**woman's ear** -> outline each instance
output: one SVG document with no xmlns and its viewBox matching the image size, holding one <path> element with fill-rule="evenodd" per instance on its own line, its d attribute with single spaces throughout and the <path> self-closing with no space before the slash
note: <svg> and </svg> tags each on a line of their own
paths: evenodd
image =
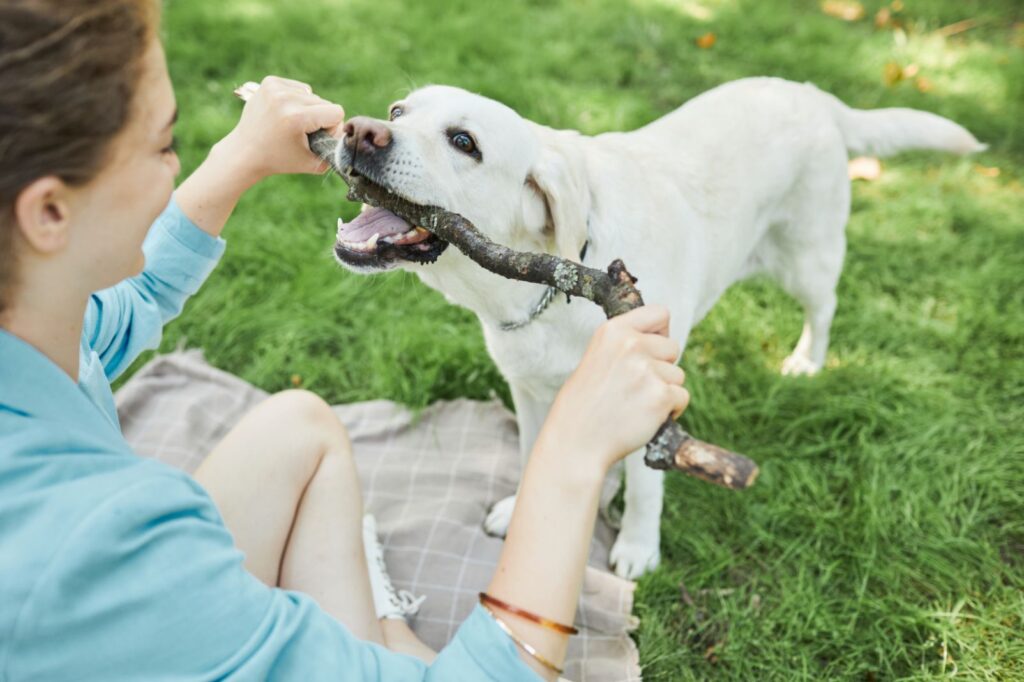
<svg viewBox="0 0 1024 682">
<path fill-rule="evenodd" d="M 584 161 L 579 150 L 573 147 L 575 140 L 570 138 L 565 140 L 546 140 L 539 160 L 531 170 L 527 178 L 527 184 L 536 189 L 542 196 L 547 210 L 547 226 L 553 237 L 555 249 L 559 256 L 574 261 L 580 261 L 580 253 L 587 238 L 587 220 L 591 206 L 591 196 Z"/>
<path fill-rule="evenodd" d="M 51 254 L 60 251 L 67 245 L 70 235 L 70 213 L 69 188 L 63 181 L 55 176 L 47 176 L 34 181 L 23 189 L 16 198 L 14 208 L 15 223 L 19 232 L 31 248 L 43 254 Z"/>
</svg>

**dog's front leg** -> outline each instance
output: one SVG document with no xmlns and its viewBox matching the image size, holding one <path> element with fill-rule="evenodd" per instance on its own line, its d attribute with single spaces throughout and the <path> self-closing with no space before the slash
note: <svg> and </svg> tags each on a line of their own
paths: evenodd
<svg viewBox="0 0 1024 682">
<path fill-rule="evenodd" d="M 660 520 L 663 503 L 663 472 L 647 467 L 644 463 L 644 449 L 631 453 L 625 460 L 625 485 L 624 508 L 620 531 L 609 556 L 610 567 L 621 577 L 635 579 L 658 566 L 660 559 Z"/>
<path fill-rule="evenodd" d="M 510 383 L 510 388 L 515 406 L 519 431 L 520 459 L 521 465 L 519 473 L 520 481 L 528 459 L 553 400 L 553 394 L 542 398 L 520 386 Z M 514 508 L 516 496 L 512 495 L 501 500 L 494 504 L 484 522 L 484 529 L 491 535 L 503 537 L 506 533 Z"/>
</svg>

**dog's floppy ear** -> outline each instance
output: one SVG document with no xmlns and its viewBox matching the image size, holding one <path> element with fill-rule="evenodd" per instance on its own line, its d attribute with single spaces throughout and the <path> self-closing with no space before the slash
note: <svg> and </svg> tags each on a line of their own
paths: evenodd
<svg viewBox="0 0 1024 682">
<path fill-rule="evenodd" d="M 526 182 L 542 195 L 547 209 L 547 230 L 550 230 L 558 256 L 579 262 L 581 250 L 587 239 L 587 220 L 591 205 L 591 198 L 584 160 L 580 151 L 573 146 L 574 139 L 557 140 L 546 136 L 540 158 L 531 170 Z"/>
</svg>

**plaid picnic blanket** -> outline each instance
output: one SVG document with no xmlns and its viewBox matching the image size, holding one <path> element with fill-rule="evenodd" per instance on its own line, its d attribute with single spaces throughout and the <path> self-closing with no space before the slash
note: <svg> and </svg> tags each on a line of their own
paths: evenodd
<svg viewBox="0 0 1024 682">
<path fill-rule="evenodd" d="M 388 569 L 397 588 L 428 596 L 411 627 L 424 642 L 436 649 L 443 647 L 475 604 L 478 592 L 486 587 L 496 565 L 502 542 L 485 534 L 481 524 L 491 504 L 515 492 L 520 467 L 515 417 L 499 402 L 458 400 L 438 403 L 417 414 L 389 401 L 374 401 L 334 407 L 351 436 L 367 509 L 375 515 Z M 115 395 L 124 434 L 139 455 L 153 457 L 190 472 L 241 417 L 268 394 L 207 364 L 198 350 L 157 357 L 132 377 Z M 578 682 L 630 682 L 641 680 L 637 648 L 628 634 L 638 623 L 631 614 L 635 585 L 604 570 L 614 532 L 600 518 L 575 622 L 581 633 L 570 642 L 565 677 Z M 610 484 L 605 496 L 615 493 Z"/>
</svg>

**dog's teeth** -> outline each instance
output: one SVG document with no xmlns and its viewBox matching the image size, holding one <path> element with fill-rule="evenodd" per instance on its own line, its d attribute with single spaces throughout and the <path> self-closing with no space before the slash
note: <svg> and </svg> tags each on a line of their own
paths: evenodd
<svg viewBox="0 0 1024 682">
<path fill-rule="evenodd" d="M 379 233 L 375 233 L 365 244 L 368 248 L 372 248 L 376 246 L 380 236 Z"/>
</svg>

